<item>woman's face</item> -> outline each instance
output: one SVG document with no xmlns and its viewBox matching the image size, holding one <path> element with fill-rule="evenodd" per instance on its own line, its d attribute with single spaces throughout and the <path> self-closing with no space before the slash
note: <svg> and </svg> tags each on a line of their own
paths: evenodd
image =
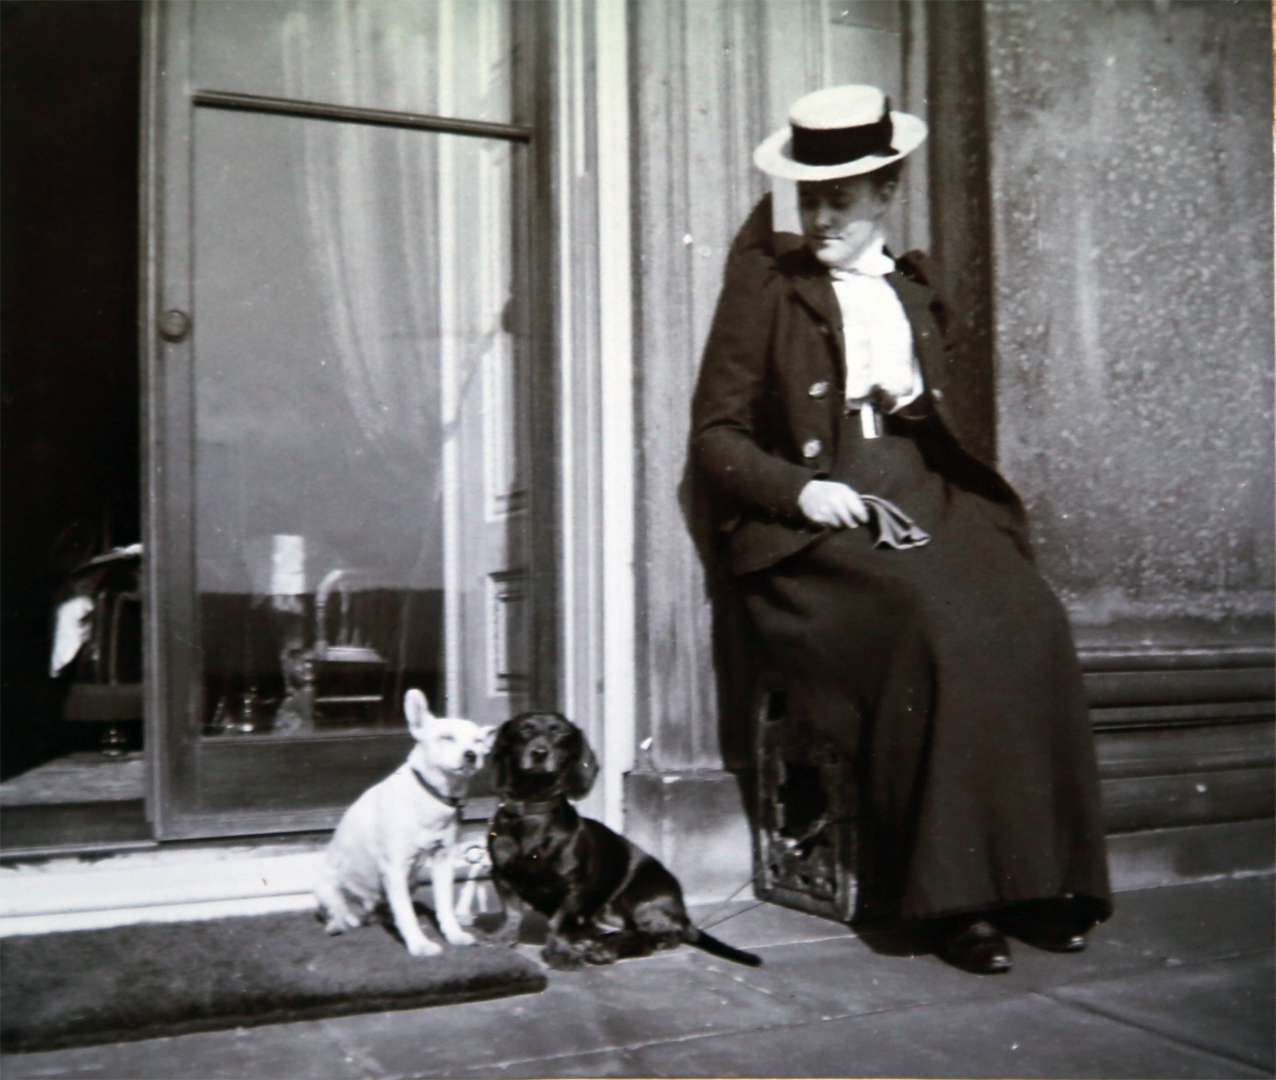
<svg viewBox="0 0 1276 1080">
<path fill-rule="evenodd" d="M 893 180 L 880 185 L 865 175 L 826 181 L 803 181 L 798 184 L 799 213 L 807 243 L 818 258 L 827 265 L 846 265 L 854 261 L 880 232 L 880 225 L 888 210 L 897 186 Z"/>
</svg>

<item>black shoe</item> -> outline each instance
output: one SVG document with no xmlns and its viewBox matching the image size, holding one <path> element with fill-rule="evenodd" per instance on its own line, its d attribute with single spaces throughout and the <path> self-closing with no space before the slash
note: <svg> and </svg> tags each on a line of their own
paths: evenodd
<svg viewBox="0 0 1276 1080">
<path fill-rule="evenodd" d="M 976 917 L 968 917 L 958 920 L 944 920 L 938 930 L 935 954 L 950 965 L 974 974 L 999 974 L 1011 971 L 1010 947 L 1004 935 L 987 920 Z"/>
<path fill-rule="evenodd" d="M 1086 933 L 1066 923 L 1024 915 L 997 919 L 1004 931 L 1027 945 L 1050 952 L 1083 952 L 1086 948 Z"/>
<path fill-rule="evenodd" d="M 1047 951 L 1062 953 L 1079 953 L 1087 947 L 1086 933 L 1093 925 L 1047 910 L 1013 909 L 996 918 L 998 925 L 1007 933 L 1028 945 Z"/>
<path fill-rule="evenodd" d="M 1078 953 L 1085 950 L 1087 943 L 1085 934 L 1070 934 L 1065 931 L 1049 930 L 1037 930 L 1024 934 L 1017 935 L 1021 941 L 1043 950 L 1062 953 Z"/>
</svg>

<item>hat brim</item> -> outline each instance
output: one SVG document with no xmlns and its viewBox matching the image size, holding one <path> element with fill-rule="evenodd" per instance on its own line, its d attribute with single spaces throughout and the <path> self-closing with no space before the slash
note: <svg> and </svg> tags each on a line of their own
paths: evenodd
<svg viewBox="0 0 1276 1080">
<path fill-rule="evenodd" d="M 892 147 L 896 152 L 888 155 L 875 154 L 832 165 L 809 165 L 794 160 L 791 155 L 791 129 L 787 126 L 772 134 L 757 147 L 753 156 L 754 164 L 762 171 L 772 176 L 794 180 L 831 180 L 870 173 L 905 157 L 919 146 L 926 139 L 928 128 L 924 121 L 910 114 L 892 111 Z"/>
</svg>

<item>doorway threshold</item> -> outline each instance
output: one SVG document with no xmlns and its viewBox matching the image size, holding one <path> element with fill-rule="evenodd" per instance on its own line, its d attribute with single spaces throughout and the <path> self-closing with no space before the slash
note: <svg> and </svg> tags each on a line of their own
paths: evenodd
<svg viewBox="0 0 1276 1080">
<path fill-rule="evenodd" d="M 183 921 L 312 909 L 313 891 L 328 834 L 303 834 L 289 837 L 244 837 L 204 842 L 140 843 L 131 849 L 119 842 L 95 852 L 83 846 L 38 854 L 32 847 L 21 852 L 5 850 L 0 861 L 0 937 L 153 922 Z"/>
<path fill-rule="evenodd" d="M 43 855 L 105 854 L 115 851 L 144 849 L 158 846 L 146 817 L 144 799 L 7 806 L 0 813 L 0 862 L 37 857 Z"/>
</svg>

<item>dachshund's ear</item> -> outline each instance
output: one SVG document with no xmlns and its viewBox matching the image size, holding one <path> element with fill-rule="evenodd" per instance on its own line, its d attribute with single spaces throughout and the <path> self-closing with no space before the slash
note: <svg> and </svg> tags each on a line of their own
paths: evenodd
<svg viewBox="0 0 1276 1080">
<path fill-rule="evenodd" d="M 579 731 L 579 752 L 574 761 L 569 764 L 565 771 L 566 788 L 565 793 L 569 799 L 577 800 L 585 797 L 591 789 L 598 771 L 598 764 L 594 754 L 583 733 Z"/>
</svg>

